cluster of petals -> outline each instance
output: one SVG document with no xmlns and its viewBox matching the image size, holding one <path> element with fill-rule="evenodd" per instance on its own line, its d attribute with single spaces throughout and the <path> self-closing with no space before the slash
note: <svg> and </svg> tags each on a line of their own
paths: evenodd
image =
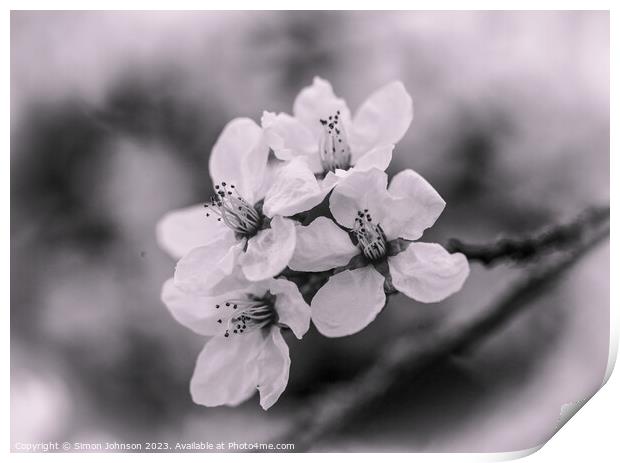
<svg viewBox="0 0 620 463">
<path fill-rule="evenodd" d="M 196 363 L 190 389 L 194 402 L 207 406 L 238 405 L 259 391 L 261 406 L 266 409 L 274 404 L 287 386 L 290 366 L 289 350 L 282 333 L 290 332 L 299 340 L 308 331 L 311 319 L 321 334 L 332 337 L 354 334 L 370 324 L 386 304 L 386 294 L 400 292 L 420 302 L 437 302 L 460 290 L 470 270 L 466 258 L 460 254 L 451 254 L 438 244 L 416 242 L 427 228 L 433 225 L 445 207 L 445 202 L 426 180 L 410 169 L 399 172 L 389 184 L 385 170 L 390 163 L 394 146 L 404 136 L 413 118 L 412 100 L 401 82 L 392 82 L 373 93 L 352 116 L 344 100 L 336 96 L 328 82 L 318 77 L 295 98 L 292 114 L 264 112 L 260 126 L 250 119 L 238 117 L 227 124 L 213 148 L 209 161 L 209 171 L 215 191 L 210 201 L 167 213 L 156 227 L 158 242 L 177 262 L 173 277 L 164 284 L 161 298 L 179 323 L 209 338 Z M 307 304 L 297 285 L 285 277 L 291 269 L 297 275 L 331 271 L 331 276 Z M 305 224 L 299 219 L 328 198 L 330 213 Z"/>
<path fill-rule="evenodd" d="M 331 84 L 316 76 L 312 85 L 303 89 L 296 98 L 293 107 L 293 114 L 264 112 L 262 119 L 262 124 L 266 138 L 276 157 L 286 163 L 274 180 L 265 200 L 265 210 L 272 214 L 291 215 L 308 210 L 319 204 L 339 181 L 350 173 L 375 168 L 385 170 L 391 162 L 394 145 L 403 137 L 410 125 L 413 117 L 412 100 L 401 82 L 390 83 L 371 94 L 352 117 L 345 101 L 335 96 Z"/>
<path fill-rule="evenodd" d="M 308 225 L 297 227 L 297 246 L 289 267 L 298 271 L 314 272 L 344 268 L 332 276 L 318 291 L 311 302 L 312 320 L 319 331 L 326 336 L 335 337 L 353 334 L 366 327 L 386 305 L 386 293 L 398 291 L 415 300 L 427 303 L 440 301 L 460 290 L 469 273 L 469 264 L 462 253 L 451 254 L 437 243 L 413 242 L 422 236 L 424 230 L 433 225 L 445 207 L 445 202 L 426 180 L 411 169 L 403 170 L 394 177 L 388 186 L 387 174 L 377 169 L 367 171 L 353 173 L 335 187 L 329 201 L 330 210 L 336 222 L 326 217 L 318 217 Z M 350 238 L 352 234 L 357 239 L 355 245 Z"/>
</svg>

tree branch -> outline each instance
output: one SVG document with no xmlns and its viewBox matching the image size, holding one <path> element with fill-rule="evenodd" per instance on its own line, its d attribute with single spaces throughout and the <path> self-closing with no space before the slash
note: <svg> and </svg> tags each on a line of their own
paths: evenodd
<svg viewBox="0 0 620 463">
<path fill-rule="evenodd" d="M 279 436 L 274 442 L 294 442 L 296 451 L 307 450 L 328 433 L 332 433 L 351 421 L 363 407 L 380 397 L 403 376 L 415 373 L 452 354 L 471 349 L 494 333 L 499 327 L 503 326 L 560 280 L 584 255 L 609 235 L 609 223 L 590 218 L 584 221 L 600 224 L 598 228 L 588 226 L 579 231 L 580 240 L 574 243 L 573 248 L 552 262 L 540 266 L 521 279 L 509 290 L 487 309 L 481 311 L 471 319 L 457 327 L 440 329 L 423 337 L 402 335 L 384 349 L 374 363 L 350 382 L 333 386 L 309 401 L 299 412 L 292 427 L 283 435 Z M 567 225 L 569 229 L 576 225 Z"/>
<path fill-rule="evenodd" d="M 603 207 L 594 207 L 587 210 L 570 223 L 557 225 L 536 235 L 522 238 L 501 238 L 492 244 L 468 244 L 454 238 L 448 242 L 447 249 L 451 252 L 460 252 L 466 255 L 470 261 L 478 261 L 487 266 L 499 263 L 500 261 L 509 260 L 522 263 L 535 259 L 543 254 L 568 248 L 581 239 L 584 234 L 608 220 L 610 209 L 608 205 Z"/>
</svg>

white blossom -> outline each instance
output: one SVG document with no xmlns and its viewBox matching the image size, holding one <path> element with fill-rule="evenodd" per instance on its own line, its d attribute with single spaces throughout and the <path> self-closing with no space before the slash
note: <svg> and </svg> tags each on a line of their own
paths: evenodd
<svg viewBox="0 0 620 463">
<path fill-rule="evenodd" d="M 198 357 L 189 390 L 195 403 L 207 406 L 237 405 L 251 397 L 258 389 L 262 408 L 268 409 L 277 401 L 288 383 L 290 360 L 288 347 L 282 335 L 282 329 L 287 328 L 299 339 L 307 332 L 310 321 L 310 311 L 294 283 L 281 278 L 247 283 L 233 291 L 211 297 L 183 291 L 170 279 L 163 286 L 162 299 L 178 322 L 196 332 L 210 337 Z"/>
<path fill-rule="evenodd" d="M 230 122 L 224 129 L 213 149 L 209 161 L 210 174 L 215 185 L 215 194 L 209 203 L 190 207 L 168 213 L 158 224 L 157 234 L 160 245 L 174 257 L 179 259 L 174 278 L 178 287 L 187 291 L 209 294 L 225 291 L 238 283 L 239 278 L 227 278 L 231 275 L 237 275 L 242 280 L 258 281 L 277 275 L 287 266 L 295 247 L 295 229 L 293 221 L 278 215 L 266 214 L 262 206 L 262 201 L 273 176 L 268 164 L 269 148 L 265 141 L 262 129 L 250 119 L 238 118 Z"/>
<path fill-rule="evenodd" d="M 336 186 L 330 198 L 331 213 L 340 226 L 326 217 L 319 217 L 307 226 L 297 226 L 297 246 L 289 266 L 296 271 L 316 272 L 347 266 L 345 270 L 335 273 L 318 291 L 311 302 L 312 320 L 322 334 L 332 337 L 349 335 L 358 332 L 369 324 L 383 308 L 386 302 L 385 292 L 398 291 L 420 302 L 437 302 L 460 290 L 469 273 L 469 265 L 464 255 L 459 253 L 450 254 L 439 244 L 411 242 L 421 237 L 424 230 L 432 226 L 444 208 L 445 202 L 426 180 L 412 170 L 404 170 L 394 177 L 388 188 L 387 175 L 377 168 L 362 172 L 354 172 Z M 355 244 L 349 239 L 350 234 L 354 236 Z"/>
<path fill-rule="evenodd" d="M 296 98 L 293 108 L 293 116 L 284 113 L 276 114 L 265 111 L 261 121 L 268 142 L 276 157 L 288 163 L 280 171 L 266 195 L 264 207 L 268 213 L 288 216 L 308 210 L 320 203 L 337 183 L 353 171 L 362 171 L 374 168 L 385 170 L 391 161 L 394 145 L 403 137 L 413 118 L 412 100 L 401 82 L 393 82 L 374 92 L 360 107 L 353 118 L 344 100 L 336 97 L 329 82 L 316 76 L 312 85 L 303 89 Z"/>
</svg>

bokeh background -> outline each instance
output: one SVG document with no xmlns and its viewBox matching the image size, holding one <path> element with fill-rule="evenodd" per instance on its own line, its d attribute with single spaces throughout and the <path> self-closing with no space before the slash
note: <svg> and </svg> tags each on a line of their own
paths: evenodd
<svg viewBox="0 0 620 463">
<path fill-rule="evenodd" d="M 396 150 L 389 174 L 410 166 L 426 177 L 447 201 L 446 211 L 424 240 L 445 243 L 452 237 L 482 243 L 503 234 L 517 235 L 573 218 L 586 207 L 609 202 L 609 17 L 607 12 L 315 12 L 12 12 L 11 23 L 11 441 L 265 441 L 285 429 L 305 399 L 331 385 L 354 377 L 393 336 L 408 331 L 411 335 L 459 320 L 481 309 L 525 270 L 508 264 L 488 270 L 476 264 L 462 292 L 440 304 L 425 305 L 397 296 L 365 332 L 342 339 L 324 339 L 313 330 L 300 342 L 291 342 L 292 369 L 288 390 L 268 413 L 259 408 L 256 397 L 240 407 L 207 409 L 193 404 L 187 390 L 194 362 L 205 340 L 175 323 L 159 299 L 161 284 L 171 275 L 175 263 L 156 246 L 154 226 L 167 210 L 203 201 L 212 193 L 207 164 L 211 147 L 226 122 L 237 115 L 259 119 L 263 109 L 290 112 L 295 94 L 317 74 L 328 79 L 354 110 L 370 92 L 393 79 L 401 79 L 414 98 L 415 120 Z M 606 243 L 587 256 L 563 282 L 528 311 L 469 354 L 449 361 L 414 386 L 406 382 L 338 434 L 319 444 L 315 450 L 418 451 L 510 451 L 536 446 L 554 433 L 562 404 L 588 397 L 600 386 L 607 362 L 609 339 L 609 249 Z"/>
</svg>

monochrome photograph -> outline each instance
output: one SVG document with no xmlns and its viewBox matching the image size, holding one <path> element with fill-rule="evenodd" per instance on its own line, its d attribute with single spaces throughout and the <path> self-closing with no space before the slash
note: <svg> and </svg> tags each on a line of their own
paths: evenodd
<svg viewBox="0 0 620 463">
<path fill-rule="evenodd" d="M 10 17 L 10 449 L 14 453 L 361 453 L 530 453 L 545 444 L 601 387 L 610 375 L 610 18 L 609 11 L 377 11 L 332 10 L 208 11 L 12 11 Z"/>
</svg>

